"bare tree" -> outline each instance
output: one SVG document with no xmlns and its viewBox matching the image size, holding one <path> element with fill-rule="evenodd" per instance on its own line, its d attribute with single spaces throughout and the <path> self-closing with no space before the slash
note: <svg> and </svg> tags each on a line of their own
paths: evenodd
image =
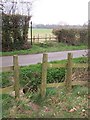
<svg viewBox="0 0 90 120">
<path fill-rule="evenodd" d="M 5 14 L 18 14 L 31 16 L 32 2 L 34 1 L 30 0 L 29 1 L 27 0 L 0 0 L 0 9 L 2 9 Z"/>
<path fill-rule="evenodd" d="M 16 2 L 13 0 L 12 3 L 11 7 L 9 11 L 9 14 L 15 14 L 17 4 L 17 0 Z"/>
</svg>

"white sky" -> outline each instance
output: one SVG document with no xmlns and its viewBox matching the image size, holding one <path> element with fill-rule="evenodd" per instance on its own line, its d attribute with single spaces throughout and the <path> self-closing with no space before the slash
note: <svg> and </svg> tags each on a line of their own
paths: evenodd
<svg viewBox="0 0 90 120">
<path fill-rule="evenodd" d="M 88 21 L 88 4 L 89 0 L 36 0 L 33 5 L 32 10 L 32 19 L 33 23 L 40 24 L 64 24 L 77 25 L 75 24 L 81 25 Z"/>
</svg>

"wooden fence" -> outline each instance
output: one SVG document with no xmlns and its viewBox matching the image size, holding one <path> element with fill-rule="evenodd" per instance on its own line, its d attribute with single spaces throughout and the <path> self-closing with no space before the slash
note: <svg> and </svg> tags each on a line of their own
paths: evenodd
<svg viewBox="0 0 90 120">
<path fill-rule="evenodd" d="M 70 53 L 68 53 L 67 64 L 54 64 L 48 63 L 48 55 L 47 54 L 43 54 L 42 70 L 42 76 L 41 91 L 41 96 L 44 98 L 46 94 L 46 88 L 48 87 L 52 88 L 50 87 L 55 87 L 59 86 L 57 87 L 64 86 L 65 86 L 68 93 L 69 91 L 70 93 L 72 86 L 77 85 L 86 85 L 89 83 L 86 81 L 77 81 L 79 82 L 75 81 L 72 81 L 72 69 L 75 68 L 88 68 L 88 64 L 77 64 L 79 63 L 73 64 L 72 61 L 72 54 Z M 66 72 L 67 70 L 66 75 L 65 82 L 57 83 L 53 83 L 47 84 L 47 69 L 49 68 L 66 68 Z"/>
<path fill-rule="evenodd" d="M 68 92 L 72 91 L 71 90 L 72 85 L 86 85 L 89 83 L 85 81 L 72 81 L 72 69 L 75 68 L 88 68 L 88 64 L 79 64 L 75 63 L 77 64 L 72 63 L 72 54 L 70 53 L 68 53 L 67 63 L 65 64 L 57 64 L 53 63 L 55 64 L 48 63 L 48 54 L 43 54 L 42 67 L 42 81 L 40 86 L 41 90 L 41 96 L 44 98 L 46 94 L 46 88 L 48 87 L 52 88 L 50 87 L 65 86 Z M 20 88 L 19 81 L 19 68 L 20 66 L 18 64 L 18 57 L 19 56 L 15 55 L 13 57 L 13 66 L 0 68 L 0 70 L 4 72 L 13 71 L 14 73 L 14 85 L 6 88 L 0 88 L 0 93 L 6 93 L 4 94 L 11 92 L 11 91 L 15 91 L 15 98 L 19 98 L 20 94 L 19 93 Z M 66 68 L 67 72 L 66 73 L 66 77 L 65 82 L 57 83 L 53 83 L 47 84 L 47 69 L 49 68 Z"/>
<path fill-rule="evenodd" d="M 19 97 L 19 88 L 20 90 L 19 83 L 19 70 L 18 57 L 19 56 L 15 55 L 13 57 L 13 66 L 8 67 L 4 67 L 0 68 L 0 72 L 10 72 L 11 71 L 12 72 L 13 70 L 14 78 L 13 76 L 14 80 L 14 84 L 15 85 L 4 88 L 0 89 L 0 93 L 5 93 L 6 94 L 12 91 L 15 91 L 15 98 L 18 99 Z"/>
<path fill-rule="evenodd" d="M 32 37 L 33 43 L 37 43 L 49 41 L 52 41 L 57 39 L 57 37 L 45 34 L 47 35 L 43 36 L 43 37 L 38 34 L 39 35 L 35 36 Z M 28 38 L 28 40 L 31 40 L 31 38 Z"/>
</svg>

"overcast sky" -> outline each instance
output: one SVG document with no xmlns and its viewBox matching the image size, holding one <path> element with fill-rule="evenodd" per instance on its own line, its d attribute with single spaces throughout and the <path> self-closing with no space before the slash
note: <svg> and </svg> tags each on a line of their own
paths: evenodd
<svg viewBox="0 0 90 120">
<path fill-rule="evenodd" d="M 32 19 L 33 23 L 44 24 L 64 24 L 77 25 L 75 24 L 81 25 L 88 21 L 88 4 L 89 0 L 36 0 L 36 2 L 34 2 L 32 9 Z"/>
</svg>

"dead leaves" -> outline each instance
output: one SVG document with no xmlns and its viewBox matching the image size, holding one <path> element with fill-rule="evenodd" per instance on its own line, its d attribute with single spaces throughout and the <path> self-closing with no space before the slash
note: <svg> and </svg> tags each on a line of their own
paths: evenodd
<svg viewBox="0 0 90 120">
<path fill-rule="evenodd" d="M 76 111 L 78 110 L 74 107 L 68 111 L 71 113 Z"/>
</svg>

